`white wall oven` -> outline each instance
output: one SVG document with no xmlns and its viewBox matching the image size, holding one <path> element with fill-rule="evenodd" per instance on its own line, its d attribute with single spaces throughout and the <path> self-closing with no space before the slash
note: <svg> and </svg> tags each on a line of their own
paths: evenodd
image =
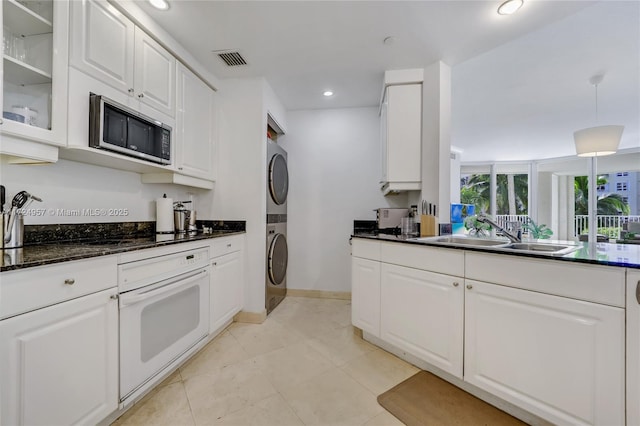
<svg viewBox="0 0 640 426">
<path fill-rule="evenodd" d="M 120 350 L 120 400 L 125 406 L 155 384 L 154 378 L 170 367 L 196 350 L 195 345 L 207 336 L 209 320 L 209 288 L 210 272 L 208 264 L 209 255 L 208 247 L 119 264 Z"/>
</svg>

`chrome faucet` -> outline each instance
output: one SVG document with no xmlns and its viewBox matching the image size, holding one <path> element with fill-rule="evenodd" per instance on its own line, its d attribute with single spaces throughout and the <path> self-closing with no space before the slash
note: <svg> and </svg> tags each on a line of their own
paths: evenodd
<svg viewBox="0 0 640 426">
<path fill-rule="evenodd" d="M 488 216 L 484 214 L 480 214 L 477 218 L 477 222 L 478 221 L 482 223 L 486 223 L 499 230 L 512 242 L 516 243 L 522 241 L 520 232 L 516 235 L 510 232 L 503 227 L 498 224 L 494 221 Z"/>
</svg>

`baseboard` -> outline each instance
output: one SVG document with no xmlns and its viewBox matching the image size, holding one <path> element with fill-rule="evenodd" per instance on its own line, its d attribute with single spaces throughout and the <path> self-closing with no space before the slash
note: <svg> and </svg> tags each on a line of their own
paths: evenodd
<svg viewBox="0 0 640 426">
<path fill-rule="evenodd" d="M 260 312 L 251 312 L 241 311 L 234 316 L 233 320 L 236 322 L 245 323 L 260 324 L 264 322 L 267 318 L 267 314 L 266 309 Z"/>
<path fill-rule="evenodd" d="M 298 297 L 319 298 L 334 299 L 347 300 L 351 300 L 351 292 L 339 292 L 319 290 L 293 289 L 289 288 L 287 290 L 287 296 Z"/>
</svg>

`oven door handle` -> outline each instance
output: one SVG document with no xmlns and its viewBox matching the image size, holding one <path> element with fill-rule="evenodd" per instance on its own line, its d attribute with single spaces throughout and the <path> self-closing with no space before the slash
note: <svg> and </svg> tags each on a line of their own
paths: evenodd
<svg viewBox="0 0 640 426">
<path fill-rule="evenodd" d="M 186 286 L 199 279 L 202 274 L 207 272 L 204 268 L 194 273 L 186 274 L 176 277 L 171 278 L 143 288 L 138 291 L 134 291 L 126 293 L 120 295 L 120 308 L 140 302 L 172 291 Z"/>
</svg>

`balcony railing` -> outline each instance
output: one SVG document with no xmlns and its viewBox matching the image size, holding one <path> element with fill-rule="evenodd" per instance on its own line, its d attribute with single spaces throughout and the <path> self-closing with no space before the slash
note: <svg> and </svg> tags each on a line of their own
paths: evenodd
<svg viewBox="0 0 640 426">
<path fill-rule="evenodd" d="M 530 219 L 529 215 L 495 215 L 495 219 L 497 223 L 506 228 L 508 222 L 519 222 L 522 226 L 529 223 Z"/>
<path fill-rule="evenodd" d="M 640 215 L 618 216 L 620 215 L 597 215 L 598 233 L 603 234 L 612 239 L 620 239 L 624 224 L 631 222 L 640 222 Z M 495 215 L 496 222 L 502 226 L 507 226 L 507 222 L 519 222 L 523 225 L 528 223 L 531 219 L 526 215 Z M 576 215 L 574 221 L 574 237 L 577 238 L 581 234 L 587 233 L 588 229 L 588 215 Z"/>
<path fill-rule="evenodd" d="M 617 215 L 597 215 L 597 221 L 598 233 L 608 236 L 609 238 L 620 239 L 623 225 L 630 222 L 640 222 L 640 215 L 619 216 Z M 574 236 L 577 237 L 578 235 L 587 233 L 588 229 L 588 215 L 576 215 L 574 225 Z"/>
</svg>

